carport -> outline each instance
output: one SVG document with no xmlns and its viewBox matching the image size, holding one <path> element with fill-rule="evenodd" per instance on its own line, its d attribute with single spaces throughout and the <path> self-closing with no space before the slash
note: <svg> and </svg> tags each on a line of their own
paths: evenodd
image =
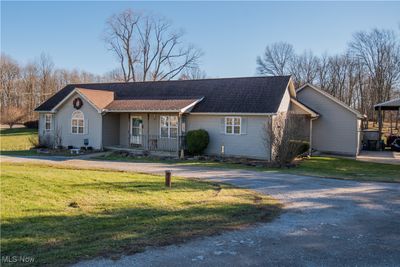
<svg viewBox="0 0 400 267">
<path fill-rule="evenodd" d="M 378 121 L 379 133 L 379 137 L 380 139 L 382 135 L 383 121 L 383 112 L 388 111 L 397 111 L 396 120 L 396 127 L 398 127 L 398 120 L 400 108 L 400 98 L 397 98 L 395 99 L 377 104 L 374 107 L 376 112 L 377 110 L 378 112 Z M 392 131 L 392 120 L 390 126 Z"/>
</svg>

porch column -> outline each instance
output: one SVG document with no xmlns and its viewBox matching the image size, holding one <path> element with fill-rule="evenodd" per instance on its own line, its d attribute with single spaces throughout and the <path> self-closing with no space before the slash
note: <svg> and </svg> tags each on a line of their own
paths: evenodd
<svg viewBox="0 0 400 267">
<path fill-rule="evenodd" d="M 182 131 L 181 126 L 182 119 L 181 116 L 182 116 L 179 112 L 178 115 L 178 131 L 177 136 L 178 134 L 177 139 L 177 148 L 178 158 L 180 154 L 180 150 L 181 134 Z"/>
<path fill-rule="evenodd" d="M 147 150 L 150 150 L 150 133 L 149 135 L 150 131 L 150 113 L 147 113 Z"/>
</svg>

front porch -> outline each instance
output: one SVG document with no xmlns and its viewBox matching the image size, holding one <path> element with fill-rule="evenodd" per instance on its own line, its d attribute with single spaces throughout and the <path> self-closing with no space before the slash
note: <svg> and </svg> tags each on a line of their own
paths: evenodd
<svg viewBox="0 0 400 267">
<path fill-rule="evenodd" d="M 125 112 L 121 113 L 109 113 L 104 115 L 103 120 L 103 148 L 111 150 L 122 150 L 131 153 L 143 154 L 144 151 L 154 154 L 174 155 L 178 156 L 180 150 L 185 148 L 185 139 L 186 119 L 184 115 L 179 113 L 158 113 L 152 112 L 150 113 Z"/>
</svg>

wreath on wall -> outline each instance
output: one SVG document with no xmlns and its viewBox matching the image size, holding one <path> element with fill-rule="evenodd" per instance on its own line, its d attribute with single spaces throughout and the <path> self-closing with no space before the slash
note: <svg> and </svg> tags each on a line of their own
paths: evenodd
<svg viewBox="0 0 400 267">
<path fill-rule="evenodd" d="M 73 105 L 75 109 L 80 109 L 83 105 L 83 101 L 79 98 L 75 98 L 73 101 Z"/>
</svg>

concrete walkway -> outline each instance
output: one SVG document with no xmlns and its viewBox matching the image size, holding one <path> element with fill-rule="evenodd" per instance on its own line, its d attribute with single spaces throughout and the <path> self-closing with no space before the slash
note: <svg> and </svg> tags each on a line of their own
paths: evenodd
<svg viewBox="0 0 400 267">
<path fill-rule="evenodd" d="M 326 179 L 284 174 L 273 172 L 264 172 L 203 168 L 154 163 L 137 163 L 111 162 L 75 159 L 56 160 L 48 159 L 15 158 L 1 156 L 1 161 L 24 162 L 40 162 L 83 167 L 106 168 L 160 174 L 167 169 L 172 170 L 174 175 L 203 178 L 211 180 L 227 182 L 274 196 L 284 202 L 286 212 L 270 223 L 260 224 L 243 230 L 227 232 L 221 235 L 201 238 L 182 244 L 156 248 L 148 248 L 145 252 L 127 256 L 114 260 L 101 258 L 79 263 L 75 266 L 242 266 L 400 266 L 400 184 L 361 182 Z"/>
<path fill-rule="evenodd" d="M 400 165 L 400 152 L 386 151 L 361 151 L 359 155 L 357 156 L 357 160 L 371 162 L 382 163 L 391 164 L 395 164 Z"/>
</svg>

